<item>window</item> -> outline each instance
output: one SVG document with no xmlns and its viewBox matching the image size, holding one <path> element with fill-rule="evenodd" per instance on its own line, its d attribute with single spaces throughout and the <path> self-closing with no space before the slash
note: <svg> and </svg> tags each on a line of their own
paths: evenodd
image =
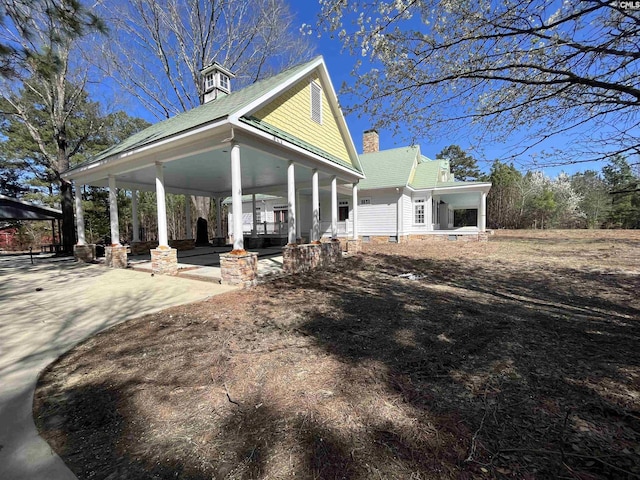
<svg viewBox="0 0 640 480">
<path fill-rule="evenodd" d="M 371 203 L 371 198 L 361 198 L 359 201 L 359 205 L 370 205 Z"/>
<path fill-rule="evenodd" d="M 311 82 L 310 86 L 311 92 L 311 119 L 316 122 L 320 124 L 322 123 L 322 89 L 320 85 L 315 82 Z"/>
<path fill-rule="evenodd" d="M 338 219 L 339 221 L 343 221 L 348 220 L 349 216 L 349 202 L 347 201 L 339 201 L 338 204 Z"/>
<path fill-rule="evenodd" d="M 206 75 L 205 80 L 205 90 L 209 90 L 214 88 L 215 86 L 215 73 L 211 73 Z"/>
<path fill-rule="evenodd" d="M 223 90 L 224 90 L 228 92 L 230 91 L 230 80 L 228 76 L 222 73 L 219 73 L 219 87 Z"/>
<path fill-rule="evenodd" d="M 425 199 L 414 199 L 414 223 L 421 225 L 425 223 Z"/>
</svg>

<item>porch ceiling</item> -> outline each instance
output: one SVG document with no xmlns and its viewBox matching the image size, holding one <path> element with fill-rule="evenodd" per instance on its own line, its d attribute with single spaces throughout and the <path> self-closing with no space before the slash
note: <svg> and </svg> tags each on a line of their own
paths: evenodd
<svg viewBox="0 0 640 480">
<path fill-rule="evenodd" d="M 438 194 L 439 199 L 451 205 L 455 209 L 475 209 L 479 208 L 480 202 L 481 200 L 479 192 L 470 192 L 468 193 L 444 194 Z"/>
<path fill-rule="evenodd" d="M 163 162 L 165 187 L 167 192 L 208 196 L 228 196 L 231 192 L 231 129 L 225 131 L 210 132 L 207 138 L 193 138 L 191 142 L 176 142 L 164 148 L 160 146 L 141 153 L 135 152 L 130 154 L 131 158 L 121 157 L 107 161 L 97 167 L 72 175 L 73 179 L 83 184 L 101 187 L 108 187 L 108 175 L 114 175 L 117 188 L 155 191 L 156 162 Z M 342 168 L 320 160 L 310 153 L 293 150 L 282 142 L 270 141 L 235 132 L 234 140 L 240 145 L 242 184 L 243 193 L 272 193 L 281 194 L 287 190 L 287 169 L 289 160 L 295 161 L 295 185 L 302 187 L 311 184 L 312 168 L 318 168 L 320 184 L 328 184 L 333 175 L 338 176 L 338 183 L 347 184 L 357 179 L 356 175 L 351 175 Z"/>
</svg>

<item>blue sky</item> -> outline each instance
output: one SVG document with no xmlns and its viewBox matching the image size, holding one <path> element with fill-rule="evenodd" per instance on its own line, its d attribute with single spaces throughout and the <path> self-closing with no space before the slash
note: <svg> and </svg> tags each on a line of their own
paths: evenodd
<svg viewBox="0 0 640 480">
<path fill-rule="evenodd" d="M 471 144 L 476 142 L 462 131 L 453 131 L 445 138 L 418 138 L 415 142 L 420 145 L 422 153 L 428 157 L 433 158 L 448 145 L 457 144 L 476 158 L 481 169 L 487 172 L 495 159 L 512 161 L 509 159 L 517 149 L 518 138 L 512 138 L 511 144 L 498 144 L 482 141 L 482 151 L 471 151 Z M 316 52 L 324 57 L 334 87 L 342 104 L 350 105 L 350 99 L 339 92 L 344 81 L 350 84 L 354 80 L 350 74 L 358 58 L 343 50 L 340 40 L 331 38 L 325 33 L 318 38 L 314 36 L 309 39 L 315 43 Z M 305 24 L 315 26 L 318 20 L 319 6 L 317 0 L 288 0 L 292 12 L 297 15 L 298 26 Z M 368 118 L 358 118 L 357 114 L 351 113 L 346 118 L 352 138 L 358 151 L 362 149 L 362 133 L 373 125 Z M 98 85 L 93 94 L 106 104 L 113 103 L 121 103 L 122 98 L 116 99 L 121 91 L 114 83 L 105 80 Z M 408 145 L 410 140 L 393 135 L 390 131 L 380 130 L 380 148 L 386 149 Z M 550 176 L 556 176 L 561 170 L 569 173 L 589 169 L 600 169 L 602 165 L 592 164 L 567 165 L 561 168 L 544 168 L 545 173 Z M 548 142 L 514 161 L 516 167 L 523 171 L 529 167 L 531 153 L 540 155 L 541 149 L 554 147 L 560 140 L 555 138 L 555 143 Z M 157 121 L 151 115 L 139 106 L 133 107 L 138 103 L 134 101 L 123 106 L 129 114 L 140 116 L 150 121 Z"/>
<path fill-rule="evenodd" d="M 342 51 L 341 44 L 338 39 L 332 39 L 325 33 L 319 38 L 315 38 L 317 53 L 323 55 L 334 86 L 342 102 L 348 104 L 349 99 L 340 94 L 340 88 L 343 82 L 351 83 L 354 79 L 349 75 L 358 58 L 350 55 L 348 51 Z M 518 143 L 521 139 L 516 136 L 507 144 L 499 144 L 483 142 L 482 152 L 472 152 L 482 170 L 488 171 L 493 160 L 498 159 L 502 160 L 507 159 L 520 150 Z M 456 144 L 460 146 L 465 150 L 471 151 L 470 140 L 463 132 L 457 131 L 446 138 L 428 139 L 424 138 L 415 140 L 420 146 L 423 154 L 433 159 L 446 146 Z M 316 25 L 319 8 L 317 0 L 289 0 L 291 10 L 297 14 L 300 24 Z M 362 149 L 362 132 L 372 127 L 367 118 L 359 118 L 354 114 L 350 114 L 346 118 L 351 134 L 358 151 Z M 525 154 L 514 161 L 515 166 L 524 171 L 530 163 L 532 154 L 541 159 L 543 150 L 549 150 L 557 146 L 561 146 L 562 139 L 556 138 L 530 150 Z M 562 171 L 569 173 L 591 169 L 600 170 L 603 164 L 592 163 L 586 164 L 567 165 L 563 167 L 543 168 L 544 172 L 550 176 L 555 176 Z M 405 139 L 393 137 L 391 132 L 380 130 L 380 148 L 384 149 L 407 145 L 409 142 Z"/>
</svg>

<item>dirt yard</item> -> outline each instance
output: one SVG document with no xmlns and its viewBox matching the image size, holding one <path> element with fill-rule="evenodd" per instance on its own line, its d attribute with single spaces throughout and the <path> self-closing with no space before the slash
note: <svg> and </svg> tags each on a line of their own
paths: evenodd
<svg viewBox="0 0 640 480">
<path fill-rule="evenodd" d="M 121 324 L 75 348 L 41 375 L 34 407 L 39 430 L 80 479 L 383 479 L 570 478 L 575 479 L 640 478 L 640 232 L 621 231 L 497 232 L 488 243 L 446 242 L 367 246 L 365 254 L 344 260 L 336 270 L 276 280 L 252 289 L 216 297 L 207 302 L 176 308 Z"/>
</svg>

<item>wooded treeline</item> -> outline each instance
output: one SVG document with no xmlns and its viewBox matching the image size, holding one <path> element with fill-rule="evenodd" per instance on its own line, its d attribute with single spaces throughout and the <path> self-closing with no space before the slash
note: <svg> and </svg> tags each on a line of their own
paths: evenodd
<svg viewBox="0 0 640 480">
<path fill-rule="evenodd" d="M 495 160 L 488 175 L 484 175 L 481 179 L 493 182 L 487 200 L 487 223 L 489 228 L 640 228 L 640 177 L 623 156 L 616 156 L 600 171 L 588 170 L 570 175 L 562 173 L 552 178 L 539 171 L 520 172 L 514 165 Z"/>
</svg>

